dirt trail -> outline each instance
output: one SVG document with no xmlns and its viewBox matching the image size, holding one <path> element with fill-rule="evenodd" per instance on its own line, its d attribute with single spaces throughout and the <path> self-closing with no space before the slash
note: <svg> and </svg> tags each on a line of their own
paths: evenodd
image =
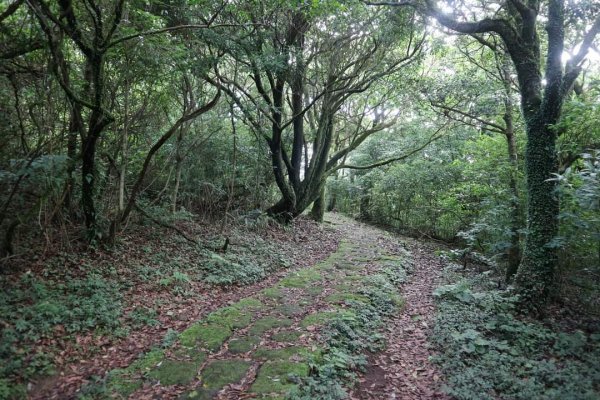
<svg viewBox="0 0 600 400">
<path fill-rule="evenodd" d="M 372 301 L 365 295 L 370 289 L 379 290 L 381 278 L 392 271 L 402 272 L 409 259 L 413 260 L 413 272 L 400 289 L 402 297 L 386 291 L 387 300 L 402 307 L 388 323 L 386 332 L 388 347 L 384 352 L 371 355 L 367 372 L 350 396 L 359 399 L 423 399 L 444 398 L 438 391 L 440 377 L 427 360 L 430 354 L 427 341 L 433 310 L 431 294 L 441 267 L 430 249 L 414 243 L 407 246 L 405 242 L 381 230 L 335 215 L 329 215 L 329 222 L 342 238 L 339 249 L 326 260 L 311 267 L 291 272 L 276 284 L 218 310 L 143 356 L 126 368 L 111 371 L 102 381 L 83 390 L 90 398 L 174 399 L 235 399 L 258 398 L 283 399 L 288 391 L 294 388 L 300 379 L 309 374 L 308 360 L 320 354 L 329 320 L 354 314 L 348 304 Z"/>
<path fill-rule="evenodd" d="M 405 300 L 405 307 L 402 313 L 389 321 L 386 331 L 387 348 L 382 352 L 374 355 L 370 358 L 369 367 L 359 386 L 353 391 L 353 397 L 365 399 L 450 399 L 440 391 L 441 377 L 436 368 L 429 360 L 432 353 L 427 339 L 433 325 L 434 307 L 432 292 L 438 285 L 442 264 L 439 258 L 434 255 L 435 248 L 413 240 L 406 240 L 413 260 L 413 269 L 409 281 L 401 287 L 402 295 Z"/>
</svg>

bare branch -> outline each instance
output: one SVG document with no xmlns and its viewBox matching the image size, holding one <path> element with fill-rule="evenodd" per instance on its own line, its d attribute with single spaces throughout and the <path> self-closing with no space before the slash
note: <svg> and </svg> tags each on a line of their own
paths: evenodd
<svg viewBox="0 0 600 400">
<path fill-rule="evenodd" d="M 438 135 L 448 124 L 444 124 L 433 133 L 427 141 L 420 146 L 403 155 L 399 156 L 376 162 L 372 164 L 361 166 L 347 165 L 343 163 L 336 167 L 332 172 L 341 169 L 346 169 L 365 170 L 383 166 L 399 161 L 403 160 L 417 153 L 422 150 L 430 144 L 444 136 L 442 135 Z"/>
<path fill-rule="evenodd" d="M 129 35 L 116 39 L 108 44 L 105 48 L 106 49 L 110 48 L 116 45 L 125 41 L 137 38 L 142 38 L 142 37 L 155 35 L 167 32 L 189 29 L 205 29 L 223 27 L 235 27 L 239 28 L 243 26 L 256 26 L 256 24 L 246 24 L 242 25 L 238 24 L 216 24 L 212 25 L 208 24 L 185 24 L 187 25 L 182 25 L 141 32 Z"/>
</svg>

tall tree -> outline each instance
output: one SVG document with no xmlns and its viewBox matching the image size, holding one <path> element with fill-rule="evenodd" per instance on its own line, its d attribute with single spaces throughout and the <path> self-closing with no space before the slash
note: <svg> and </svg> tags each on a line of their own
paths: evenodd
<svg viewBox="0 0 600 400">
<path fill-rule="evenodd" d="M 582 64 L 600 29 L 600 18 L 597 7 L 587 3 L 581 8 L 583 19 L 578 21 L 578 25 L 589 28 L 579 35 L 571 20 L 568 25 L 564 0 L 509 0 L 497 2 L 483 2 L 475 11 L 473 6 L 468 11 L 464 2 L 454 2 L 443 11 L 435 0 L 425 0 L 424 4 L 410 1 L 377 3 L 372 4 L 399 6 L 414 6 L 431 16 L 445 27 L 453 31 L 484 39 L 485 34 L 497 35 L 504 43 L 517 73 L 522 111 L 526 126 L 527 144 L 525 161 L 528 198 L 527 213 L 527 235 L 522 262 L 516 277 L 516 282 L 525 308 L 535 312 L 542 310 L 552 291 L 557 263 L 557 250 L 553 242 L 558 230 L 559 201 L 555 193 L 556 183 L 552 178 L 557 169 L 556 143 L 557 133 L 553 127 L 559 120 L 564 99 L 570 92 L 582 68 Z M 562 60 L 566 44 L 578 47 L 564 66 Z M 567 42 L 565 34 L 569 28 L 571 36 Z M 545 28 L 546 37 L 539 32 Z"/>
<path fill-rule="evenodd" d="M 231 43 L 226 42 L 219 47 L 247 71 L 248 80 L 233 80 L 222 72 L 219 83 L 241 109 L 252 128 L 268 143 L 275 180 L 281 193 L 281 199 L 269 209 L 270 213 L 285 219 L 293 219 L 319 198 L 326 179 L 348 155 L 371 135 L 388 127 L 391 121 L 374 124 L 371 118 L 362 118 L 343 147 L 331 154 L 332 146 L 338 133 L 336 122 L 337 114 L 344 108 L 353 107 L 352 98 L 359 94 L 366 94 L 379 81 L 397 72 L 413 60 L 418 53 L 422 43 L 413 12 L 369 12 L 362 4 L 353 2 L 344 8 L 335 8 L 328 2 L 306 5 L 278 2 L 272 9 L 259 10 L 252 5 L 244 10 L 243 17 L 249 15 L 252 22 L 268 21 L 252 31 L 245 31 Z M 374 113 L 372 103 L 363 113 Z M 271 126 L 265 130 L 264 120 Z M 384 97 L 391 93 L 382 91 Z"/>
</svg>

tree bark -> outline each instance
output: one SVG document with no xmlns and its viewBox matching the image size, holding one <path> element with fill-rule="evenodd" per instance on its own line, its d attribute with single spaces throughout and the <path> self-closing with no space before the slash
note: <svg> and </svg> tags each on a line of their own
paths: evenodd
<svg viewBox="0 0 600 400">
<path fill-rule="evenodd" d="M 317 222 L 323 222 L 325 210 L 325 185 L 321 185 L 323 186 L 319 192 L 319 196 L 314 202 L 311 210 L 310 215 L 313 220 Z"/>
</svg>

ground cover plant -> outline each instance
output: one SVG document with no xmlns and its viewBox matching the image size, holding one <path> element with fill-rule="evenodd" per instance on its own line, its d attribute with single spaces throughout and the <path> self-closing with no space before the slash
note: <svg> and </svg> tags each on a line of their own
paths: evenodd
<svg viewBox="0 0 600 400">
<path fill-rule="evenodd" d="M 544 321 L 531 320 L 519 315 L 518 299 L 511 291 L 499 290 L 489 271 L 481 275 L 465 274 L 460 265 L 449 263 L 445 269 L 444 284 L 435 290 L 438 308 L 432 340 L 439 352 L 436 361 L 446 376 L 445 390 L 456 399 L 489 399 L 500 398 L 523 399 L 593 399 L 598 397 L 600 390 L 600 339 L 597 320 L 578 325 L 561 323 L 561 317 L 551 315 Z"/>
</svg>

